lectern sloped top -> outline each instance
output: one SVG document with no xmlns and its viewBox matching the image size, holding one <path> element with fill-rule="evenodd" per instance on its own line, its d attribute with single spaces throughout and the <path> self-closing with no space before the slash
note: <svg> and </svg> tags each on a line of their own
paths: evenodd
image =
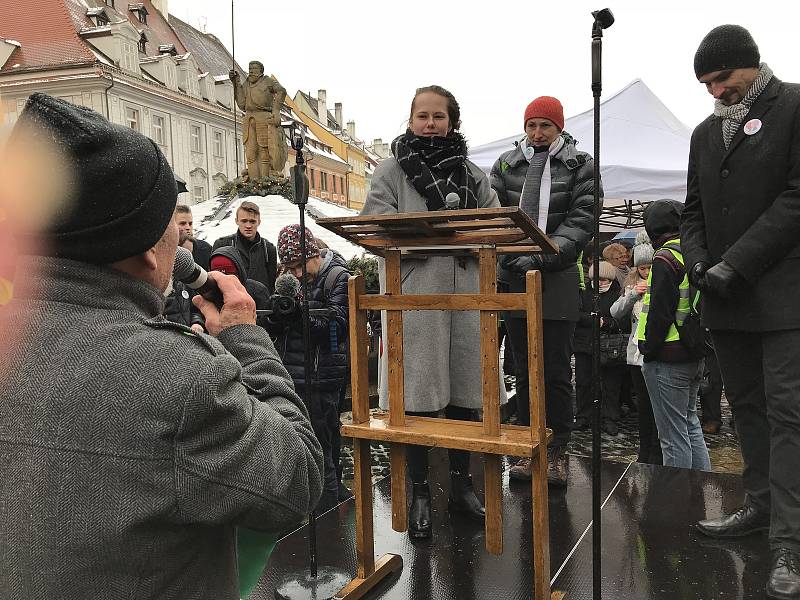
<svg viewBox="0 0 800 600">
<path fill-rule="evenodd" d="M 558 248 L 527 215 L 517 207 L 500 207 L 479 209 L 434 211 L 346 217 L 321 218 L 316 220 L 317 224 L 358 245 L 380 256 L 388 249 L 397 248 L 412 250 L 434 249 L 446 252 L 484 246 L 494 246 L 500 253 L 529 252 L 558 253 Z"/>
</svg>

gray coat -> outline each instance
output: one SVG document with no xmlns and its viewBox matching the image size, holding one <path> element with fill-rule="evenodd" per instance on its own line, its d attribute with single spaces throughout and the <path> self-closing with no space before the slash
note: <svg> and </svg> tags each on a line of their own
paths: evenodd
<svg viewBox="0 0 800 600">
<path fill-rule="evenodd" d="M 406 410 L 416 412 L 438 411 L 449 405 L 476 409 L 482 407 L 481 386 L 479 316 L 477 312 L 453 311 L 417 311 L 403 313 L 404 348 L 404 393 Z M 424 258 L 404 258 L 401 263 L 402 291 L 407 294 L 477 293 L 478 289 L 478 261 L 473 258 L 459 259 L 441 256 Z M 390 157 L 379 164 L 374 173 L 371 187 L 361 214 L 370 215 L 428 211 L 425 199 L 416 191 L 395 159 Z M 499 203 L 486 175 L 470 161 L 470 166 L 477 183 L 476 194 L 482 208 L 498 207 Z M 388 407 L 386 346 L 384 343 L 379 390 L 381 406 Z M 380 280 L 381 292 L 385 292 L 385 272 L 381 261 Z M 505 390 L 501 379 L 501 401 L 505 401 Z M 382 332 L 386 332 L 385 312 L 382 316 Z"/>
<path fill-rule="evenodd" d="M 576 149 L 575 142 L 567 133 L 561 133 L 565 140 L 564 146 L 551 160 L 551 188 L 546 233 L 560 248 L 559 255 L 542 256 L 542 265 L 532 262 L 524 270 L 510 271 L 501 268 L 498 273 L 499 280 L 507 284 L 510 292 L 524 291 L 524 274 L 527 269 L 542 269 L 543 319 L 548 320 L 562 320 L 577 321 L 579 310 L 579 276 L 577 266 L 578 256 L 592 235 L 593 226 L 594 186 L 593 161 L 590 155 Z M 518 206 L 529 163 L 518 145 L 499 157 L 491 171 L 491 184 L 503 206 Z M 524 312 L 513 312 L 505 317 L 524 318 Z"/>
<path fill-rule="evenodd" d="M 66 260 L 38 258 L 23 266 L 23 273 L 36 273 L 42 296 L 24 295 L 11 308 L 14 323 L 28 321 L 24 336 L 12 352 L 0 356 L 0 373 L 11 374 L 0 395 L 0 598 L 123 599 L 239 599 L 235 548 L 235 525 L 276 532 L 300 521 L 315 504 L 321 493 L 322 456 L 305 410 L 264 329 L 251 324 L 226 328 L 216 340 L 160 317 L 164 299 L 156 288 L 112 269 Z"/>
</svg>

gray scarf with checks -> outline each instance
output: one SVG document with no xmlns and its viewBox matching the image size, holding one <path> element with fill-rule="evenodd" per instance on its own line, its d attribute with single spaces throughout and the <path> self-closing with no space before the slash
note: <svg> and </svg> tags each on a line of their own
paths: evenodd
<svg viewBox="0 0 800 600">
<path fill-rule="evenodd" d="M 726 149 L 729 148 L 733 138 L 749 112 L 752 105 L 765 88 L 773 76 L 773 73 L 766 63 L 761 63 L 758 75 L 740 103 L 728 106 L 723 104 L 720 100 L 715 100 L 714 115 L 723 119 L 722 127 L 723 139 Z"/>
</svg>

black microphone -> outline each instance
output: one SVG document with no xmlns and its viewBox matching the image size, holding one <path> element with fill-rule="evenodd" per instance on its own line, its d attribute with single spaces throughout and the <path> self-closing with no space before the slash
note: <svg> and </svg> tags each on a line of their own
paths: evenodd
<svg viewBox="0 0 800 600">
<path fill-rule="evenodd" d="M 205 299 L 215 304 L 218 309 L 221 309 L 223 305 L 223 297 L 216 283 L 203 268 L 196 264 L 190 251 L 183 247 L 179 246 L 176 250 L 175 261 L 173 271 L 173 277 L 201 295 Z"/>
</svg>

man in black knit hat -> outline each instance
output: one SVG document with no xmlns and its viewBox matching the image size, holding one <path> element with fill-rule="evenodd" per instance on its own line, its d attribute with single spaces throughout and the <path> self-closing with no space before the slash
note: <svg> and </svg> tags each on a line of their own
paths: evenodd
<svg viewBox="0 0 800 600">
<path fill-rule="evenodd" d="M 2 554 L 0 594 L 4 598 L 60 598 L 68 600 L 132 597 L 145 599 L 240 598 L 236 566 L 236 526 L 277 532 L 299 522 L 316 503 L 322 488 L 322 455 L 304 407 L 266 332 L 255 324 L 255 305 L 235 276 L 211 273 L 225 300 L 220 309 L 196 296 L 194 302 L 205 315 L 208 336 L 164 319 L 164 292 L 171 278 L 179 231 L 173 219 L 177 196 L 174 174 L 157 145 L 133 129 L 110 123 L 98 113 L 37 92 L 30 97 L 12 135 L 53 145 L 68 167 L 70 186 L 65 199 L 40 235 L 41 256 L 26 256 L 19 266 L 13 300 L 6 308 L 9 324 L 29 323 L 29 329 L 10 332 L 18 343 L 0 352 L 0 372 L 13 373 L 0 387 L 0 531 Z M 29 272 L 37 273 L 34 281 L 20 280 Z"/>
<path fill-rule="evenodd" d="M 695 129 L 691 141 L 686 202 L 681 225 L 681 241 L 691 282 L 704 293 L 703 317 L 712 334 L 728 400 L 734 415 L 744 461 L 743 481 L 746 494 L 744 506 L 732 514 L 698 523 L 700 532 L 715 537 L 737 537 L 768 529 L 773 556 L 766 596 L 781 599 L 800 599 L 800 480 L 795 469 L 800 451 L 800 312 L 796 307 L 800 288 L 800 156 L 800 85 L 781 82 L 760 59 L 758 48 L 747 30 L 737 25 L 721 25 L 707 34 L 693 59 L 696 77 L 715 98 L 714 113 Z"/>
</svg>

